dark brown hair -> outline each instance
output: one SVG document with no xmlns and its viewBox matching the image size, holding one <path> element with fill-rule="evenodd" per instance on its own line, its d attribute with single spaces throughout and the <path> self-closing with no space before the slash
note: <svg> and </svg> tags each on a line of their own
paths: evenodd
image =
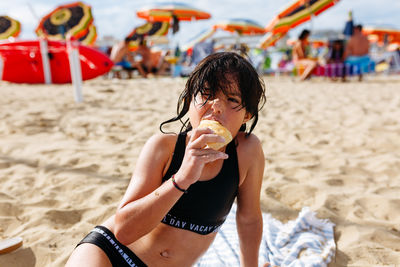
<svg viewBox="0 0 400 267">
<path fill-rule="evenodd" d="M 178 120 L 182 122 L 182 126 L 181 131 L 188 131 L 192 129 L 189 120 L 183 121 L 182 119 L 188 112 L 192 99 L 198 94 L 207 94 L 208 99 L 213 99 L 220 90 L 227 95 L 232 87 L 233 84 L 238 87 L 241 95 L 242 103 L 239 108 L 245 108 L 247 112 L 251 114 L 252 119 L 252 123 L 247 134 L 250 134 L 257 124 L 258 118 L 258 113 L 266 101 L 265 94 L 265 87 L 263 81 L 254 68 L 245 58 L 234 52 L 221 52 L 212 54 L 202 60 L 191 74 L 186 84 L 184 89 L 179 98 L 177 108 L 177 116 L 161 123 L 160 126 L 161 133 L 164 125 Z M 245 131 L 247 126 L 243 124 L 240 130 Z"/>
</svg>

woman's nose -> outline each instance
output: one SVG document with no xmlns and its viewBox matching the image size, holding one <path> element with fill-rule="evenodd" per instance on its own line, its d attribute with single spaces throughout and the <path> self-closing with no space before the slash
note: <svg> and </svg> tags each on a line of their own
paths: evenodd
<svg viewBox="0 0 400 267">
<path fill-rule="evenodd" d="M 211 102 L 211 108 L 212 108 L 214 112 L 222 112 L 223 108 L 223 104 L 221 100 L 220 99 L 216 97 L 217 98 L 214 98 Z"/>
</svg>

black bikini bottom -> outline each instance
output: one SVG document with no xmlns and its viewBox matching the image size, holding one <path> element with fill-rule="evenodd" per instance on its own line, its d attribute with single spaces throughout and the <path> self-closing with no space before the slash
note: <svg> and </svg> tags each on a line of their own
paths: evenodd
<svg viewBox="0 0 400 267">
<path fill-rule="evenodd" d="M 84 243 L 88 243 L 93 244 L 97 246 L 103 250 L 106 254 L 111 262 L 113 267 L 147 267 L 147 265 L 140 260 L 129 248 L 119 242 L 114 235 L 110 230 L 103 226 L 96 226 L 77 246 Z"/>
</svg>

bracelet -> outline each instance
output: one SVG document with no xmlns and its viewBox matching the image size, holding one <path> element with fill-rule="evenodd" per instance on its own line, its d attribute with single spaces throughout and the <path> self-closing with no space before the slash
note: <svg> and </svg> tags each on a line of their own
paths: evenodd
<svg viewBox="0 0 400 267">
<path fill-rule="evenodd" d="M 174 178 L 174 174 L 171 178 L 173 184 L 175 188 L 184 193 L 187 193 L 187 190 L 185 190 L 180 187 L 179 187 Z"/>
</svg>

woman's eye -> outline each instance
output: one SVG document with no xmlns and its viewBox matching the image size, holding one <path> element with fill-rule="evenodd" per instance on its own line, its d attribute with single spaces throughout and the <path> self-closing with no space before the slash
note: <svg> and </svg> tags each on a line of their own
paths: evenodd
<svg viewBox="0 0 400 267">
<path fill-rule="evenodd" d="M 228 101 L 239 104 L 240 102 L 241 101 L 235 98 L 228 98 Z"/>
</svg>

